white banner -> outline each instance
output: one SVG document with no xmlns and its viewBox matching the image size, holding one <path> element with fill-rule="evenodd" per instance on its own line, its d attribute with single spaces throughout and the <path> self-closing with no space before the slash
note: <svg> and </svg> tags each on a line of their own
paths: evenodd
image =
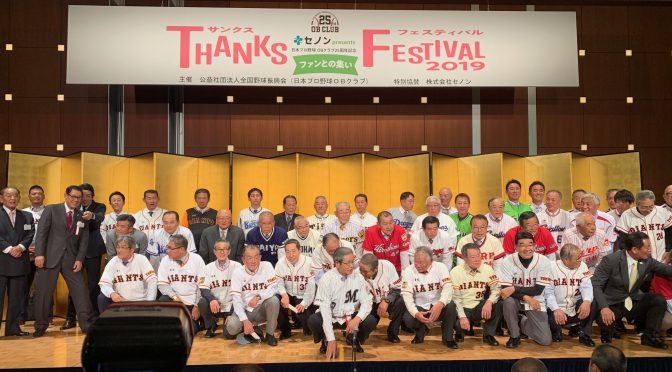
<svg viewBox="0 0 672 372">
<path fill-rule="evenodd" d="M 496 86 L 579 86 L 575 12 L 508 12 L 333 10 L 77 6 L 70 5 L 68 18 L 67 84 L 137 84 L 325 87 L 473 87 Z"/>
</svg>

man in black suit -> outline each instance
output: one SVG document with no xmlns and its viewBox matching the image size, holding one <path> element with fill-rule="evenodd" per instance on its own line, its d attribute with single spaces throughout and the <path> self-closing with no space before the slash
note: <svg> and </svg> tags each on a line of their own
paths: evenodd
<svg viewBox="0 0 672 372">
<path fill-rule="evenodd" d="M 283 198 L 283 206 L 284 212 L 274 215 L 275 226 L 280 227 L 287 231 L 294 229 L 294 220 L 301 215 L 295 213 L 297 208 L 297 200 L 295 196 L 291 195 L 288 195 Z"/>
<path fill-rule="evenodd" d="M 213 251 L 215 243 L 219 240 L 227 240 L 230 244 L 230 252 L 229 259 L 239 262 L 241 262 L 243 250 L 245 243 L 245 235 L 243 229 L 232 224 L 232 212 L 228 209 L 223 209 L 218 211 L 216 218 L 216 225 L 206 228 L 203 232 L 201 236 L 198 252 L 201 256 L 206 264 L 214 261 L 217 259 Z"/>
<path fill-rule="evenodd" d="M 43 337 L 48 326 L 48 316 L 52 303 L 53 292 L 56 286 L 59 273 L 63 275 L 74 303 L 81 329 L 86 333 L 93 319 L 91 304 L 82 271 L 83 264 L 87 251 L 89 236 L 88 221 L 83 216 L 80 206 L 82 198 L 82 190 L 79 186 L 71 185 L 66 188 L 65 195 L 65 203 L 48 205 L 45 209 L 40 220 L 35 241 L 35 264 L 38 269 L 36 274 L 35 313 L 36 317 L 34 337 Z"/>
<path fill-rule="evenodd" d="M 651 258 L 651 243 L 647 234 L 639 231 L 626 236 L 624 240 L 625 250 L 618 251 L 603 258 L 596 270 L 592 278 L 594 293 L 594 298 L 600 311 L 597 320 L 601 330 L 601 338 L 603 343 L 611 343 L 613 335 L 615 319 L 621 319 L 624 315 L 629 320 L 634 320 L 635 326 L 639 329 L 643 329 L 641 340 L 642 345 L 646 345 L 666 350 L 667 346 L 658 336 L 659 330 L 666 308 L 666 302 L 660 294 L 644 293 L 640 290 L 643 282 L 650 281 L 653 273 L 667 277 L 672 277 L 672 267 Z"/>
<path fill-rule="evenodd" d="M 95 194 L 93 186 L 87 183 L 80 184 L 83 195 L 80 209 L 82 213 L 82 218 L 88 222 L 89 237 L 87 250 L 83 267 L 86 274 L 89 297 L 94 314 L 98 315 L 97 299 L 100 292 L 100 288 L 98 284 L 101 273 L 101 256 L 106 253 L 106 248 L 105 243 L 100 232 L 100 225 L 104 221 L 106 208 L 104 204 L 98 203 L 94 200 Z M 60 330 L 75 328 L 76 324 L 76 316 L 75 307 L 71 296 L 69 295 L 66 319 Z"/>
<path fill-rule="evenodd" d="M 9 288 L 8 301 L 8 308 L 5 327 L 5 336 L 24 336 L 29 334 L 20 330 L 19 319 L 23 303 L 26 296 L 26 288 L 27 276 L 30 271 L 30 262 L 28 248 L 32 242 L 34 234 L 34 228 L 32 214 L 16 209 L 20 199 L 20 194 L 17 188 L 7 187 L 0 190 L 0 198 L 3 204 L 0 213 L 0 318 L 2 318 L 6 288 Z"/>
</svg>

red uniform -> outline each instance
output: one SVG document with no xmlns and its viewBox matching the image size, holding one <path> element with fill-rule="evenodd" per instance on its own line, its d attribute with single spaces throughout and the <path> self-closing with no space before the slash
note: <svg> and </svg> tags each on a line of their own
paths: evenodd
<svg viewBox="0 0 672 372">
<path fill-rule="evenodd" d="M 537 232 L 534 237 L 535 247 L 535 252 L 544 255 L 548 255 L 558 251 L 558 246 L 550 231 L 543 227 L 539 227 Z M 503 245 L 504 251 L 508 254 L 513 254 L 515 251 L 515 235 L 523 230 L 519 225 L 518 227 L 512 228 L 505 234 Z"/>
<path fill-rule="evenodd" d="M 400 256 L 401 252 L 409 250 L 410 244 L 410 237 L 406 232 L 404 228 L 396 224 L 393 231 L 389 237 L 385 237 L 382 233 L 378 225 L 370 226 L 366 231 L 362 247 L 364 252 L 370 252 L 380 259 L 388 260 L 393 263 L 397 271 L 401 272 L 401 260 Z"/>
<path fill-rule="evenodd" d="M 672 300 L 672 279 L 665 278 L 658 275 L 655 275 L 651 283 L 650 292 L 659 294 L 663 296 L 667 300 Z"/>
</svg>

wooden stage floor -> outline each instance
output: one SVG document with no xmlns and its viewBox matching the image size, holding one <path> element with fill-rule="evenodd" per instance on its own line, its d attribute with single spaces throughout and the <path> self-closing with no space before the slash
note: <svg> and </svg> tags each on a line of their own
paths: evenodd
<svg viewBox="0 0 672 372">
<path fill-rule="evenodd" d="M 509 337 L 498 337 L 500 347 L 491 347 L 481 343 L 481 329 L 476 330 L 477 336 L 467 337 L 458 350 L 450 350 L 441 344 L 439 330 L 434 328 L 421 345 L 410 345 L 412 335 L 402 332 L 400 344 L 391 344 L 385 340 L 385 330 L 388 320 L 383 319 L 375 332 L 363 347 L 365 352 L 356 356 L 360 362 L 390 361 L 475 360 L 518 359 L 524 357 L 533 357 L 546 359 L 559 358 L 589 358 L 593 350 L 580 344 L 576 338 L 569 339 L 566 335 L 564 341 L 548 347 L 542 347 L 529 340 L 523 342 L 517 350 L 505 349 L 504 344 Z M 300 331 L 295 330 L 292 339 L 280 341 L 278 347 L 271 347 L 266 344 L 241 346 L 234 341 L 226 340 L 221 336 L 221 324 L 216 338 L 205 339 L 202 332 L 196 335 L 188 365 L 213 365 L 251 363 L 304 363 L 325 361 L 324 355 L 318 353 L 319 345 L 313 343 L 311 336 L 303 336 Z M 0 337 L 0 369 L 76 367 L 81 366 L 80 360 L 81 348 L 84 338 L 78 328 L 65 331 L 58 330 L 63 319 L 55 319 L 55 323 L 42 338 L 34 339 L 32 335 L 24 337 Z M 672 348 L 663 351 L 639 345 L 639 336 L 630 333 L 619 340 L 614 340 L 614 345 L 622 349 L 628 357 L 672 357 Z M 349 361 L 351 357 L 351 348 L 346 346 L 338 335 L 339 343 L 337 360 Z M 22 328 L 32 333 L 32 321 Z M 672 347 L 672 339 L 668 339 L 668 343 Z M 599 344 L 599 335 L 595 343 Z"/>
</svg>

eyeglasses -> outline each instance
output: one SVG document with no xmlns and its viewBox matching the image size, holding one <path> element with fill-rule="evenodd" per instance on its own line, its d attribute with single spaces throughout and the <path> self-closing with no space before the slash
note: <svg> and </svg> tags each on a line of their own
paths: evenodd
<svg viewBox="0 0 672 372">
<path fill-rule="evenodd" d="M 184 248 L 186 247 L 167 247 L 168 250 L 172 251 Z"/>
<path fill-rule="evenodd" d="M 230 248 L 217 248 L 213 250 L 216 252 L 218 252 L 222 253 L 228 251 L 230 251 Z"/>
<path fill-rule="evenodd" d="M 354 265 L 354 261 L 347 262 L 343 261 L 341 262 L 340 263 L 340 264 L 349 266 L 353 266 Z"/>
</svg>

